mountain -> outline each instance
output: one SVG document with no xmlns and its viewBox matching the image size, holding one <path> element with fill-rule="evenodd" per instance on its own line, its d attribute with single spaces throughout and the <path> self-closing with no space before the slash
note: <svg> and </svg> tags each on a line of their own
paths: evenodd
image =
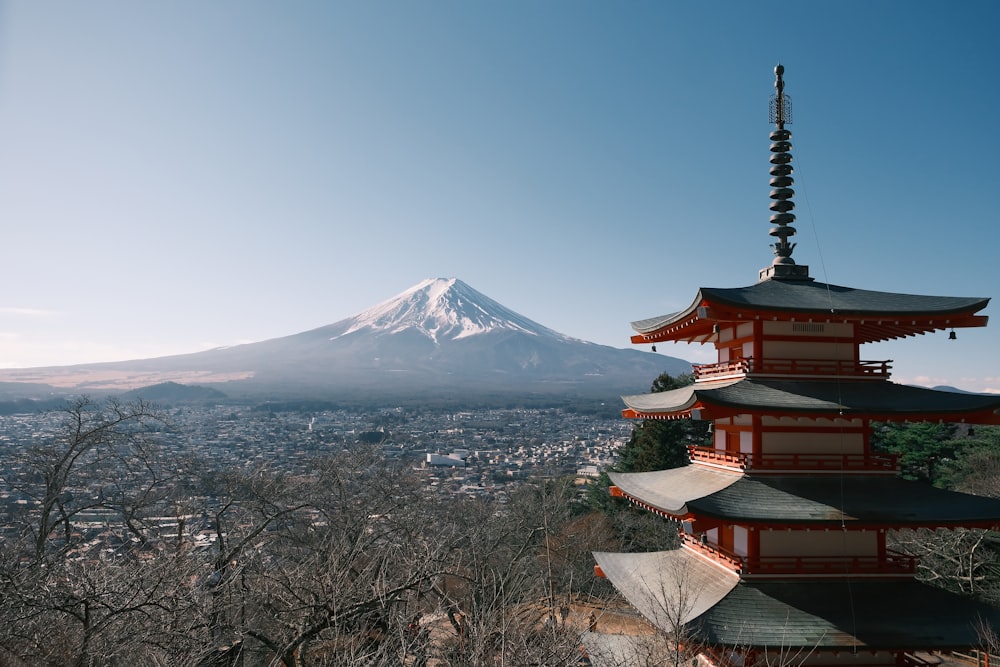
<svg viewBox="0 0 1000 667">
<path fill-rule="evenodd" d="M 255 343 L 153 359 L 0 372 L 0 380 L 45 383 L 67 389 L 91 392 L 130 389 L 167 381 L 213 387 L 231 396 L 287 396 L 351 399 L 424 395 L 461 397 L 533 394 L 616 398 L 619 393 L 644 393 L 656 376 L 665 371 L 674 374 L 690 372 L 691 364 L 680 359 L 636 350 L 619 349 L 575 339 L 541 325 L 509 309 L 457 279 L 429 279 L 353 317 L 309 331 Z"/>
</svg>

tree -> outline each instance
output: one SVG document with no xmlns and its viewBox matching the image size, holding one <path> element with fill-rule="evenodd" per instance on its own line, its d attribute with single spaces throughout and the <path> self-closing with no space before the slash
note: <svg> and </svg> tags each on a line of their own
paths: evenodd
<svg viewBox="0 0 1000 667">
<path fill-rule="evenodd" d="M 445 517 L 456 538 L 454 567 L 434 590 L 450 621 L 454 631 L 440 647 L 439 657 L 454 667 L 500 664 L 510 667 L 533 665 L 575 665 L 579 657 L 578 633 L 561 621 L 560 608 L 571 593 L 579 563 L 586 560 L 592 573 L 589 549 L 575 550 L 565 544 L 567 529 L 575 519 L 569 505 L 576 492 L 565 480 L 540 480 L 517 489 L 505 505 L 483 500 L 460 501 Z"/>
<path fill-rule="evenodd" d="M 687 449 L 688 445 L 706 445 L 710 436 L 709 422 L 697 421 L 688 419 L 662 420 L 647 419 L 642 421 L 638 427 L 634 428 L 630 438 L 619 454 L 619 459 L 613 470 L 624 472 L 638 472 L 667 469 L 687 465 L 689 459 Z M 651 392 L 656 393 L 680 388 L 692 384 L 694 380 L 693 375 L 687 374 L 674 377 L 664 372 L 654 380 L 651 386 Z"/>
<path fill-rule="evenodd" d="M 667 469 L 687 465 L 689 461 L 688 445 L 710 445 L 711 434 L 708 422 L 696 421 L 690 419 L 662 420 L 646 419 L 633 429 L 630 439 L 620 450 L 618 460 L 611 470 L 615 472 L 641 472 Z M 610 485 L 610 477 L 603 471 L 588 491 L 587 507 L 608 515 L 616 531 L 621 551 L 649 551 L 674 548 L 679 544 L 676 530 L 667 529 L 659 517 L 633 507 L 623 500 L 611 498 L 607 490 Z M 693 375 L 687 374 L 675 377 L 664 372 L 654 380 L 650 391 L 656 393 L 681 388 L 694 383 Z"/>
<path fill-rule="evenodd" d="M 73 548 L 79 541 L 80 533 L 74 530 L 74 519 L 83 511 L 96 508 L 108 509 L 126 516 L 131 531 L 138 532 L 137 519 L 145 500 L 153 502 L 154 490 L 164 485 L 153 461 L 156 449 L 155 437 L 164 423 L 163 418 L 144 402 L 124 404 L 111 400 L 102 405 L 82 397 L 63 410 L 63 422 L 57 433 L 40 444 L 25 449 L 9 482 L 10 486 L 30 501 L 20 519 L 23 534 L 30 539 L 30 557 L 36 561 L 43 561 L 47 556 Z M 121 490 L 127 487 L 133 490 L 128 496 Z"/>
<path fill-rule="evenodd" d="M 940 465 L 954 458 L 959 444 L 955 439 L 956 429 L 955 424 L 923 422 L 873 423 L 871 443 L 874 451 L 886 452 L 898 455 L 901 468 L 904 478 L 934 483 L 938 483 L 941 470 Z"/>
<path fill-rule="evenodd" d="M 960 437 L 960 444 L 953 459 L 947 461 L 941 466 L 940 479 L 944 486 L 968 493 L 1000 499 L 1000 427 L 992 426 L 966 427 L 964 437 Z"/>
<path fill-rule="evenodd" d="M 918 557 L 917 577 L 927 583 L 996 604 L 1000 602 L 1000 567 L 995 536 L 988 530 L 958 528 L 950 530 L 933 530 L 925 529 L 893 531 L 888 534 L 891 549 Z"/>
<path fill-rule="evenodd" d="M 879 430 L 897 453 L 902 453 L 905 471 L 909 469 L 911 476 L 962 492 L 996 498 L 1000 496 L 1000 427 L 986 426 L 957 428 L 953 425 L 908 424 Z M 923 529 L 895 531 L 889 535 L 893 549 L 919 557 L 918 577 L 931 584 L 978 598 L 995 604 L 1000 603 L 1000 547 L 994 532 L 980 529 L 960 529 L 937 531 Z"/>
<path fill-rule="evenodd" d="M 84 666 L 119 662 L 154 662 L 168 645 L 180 655 L 190 655 L 189 627 L 182 627 L 192 604 L 191 578 L 198 564 L 180 552 L 158 560 L 156 552 L 145 550 L 151 527 L 144 522 L 147 513 L 164 506 L 170 484 L 160 465 L 156 440 L 165 422 L 146 402 L 122 404 L 112 400 L 100 405 L 83 397 L 64 409 L 60 428 L 40 444 L 22 449 L 7 481 L 27 501 L 17 521 L 21 536 L 5 548 L 0 566 L 0 644 L 9 652 L 32 659 Z M 86 511 L 102 519 L 102 525 L 80 521 Z"/>
<path fill-rule="evenodd" d="M 321 658 L 324 664 L 402 664 L 410 647 L 406 626 L 419 609 L 417 602 L 449 568 L 452 543 L 434 525 L 441 508 L 433 497 L 426 495 L 406 469 L 390 465 L 372 449 L 363 447 L 314 461 L 312 474 L 300 476 L 265 469 L 231 476 L 225 493 L 227 500 L 215 514 L 218 547 L 214 571 L 210 579 L 213 639 L 224 647 L 243 638 L 245 655 L 271 655 L 272 664 L 296 667 Z"/>
<path fill-rule="evenodd" d="M 568 479 L 542 479 L 512 491 L 508 500 L 464 500 L 431 492 L 405 467 L 385 459 L 376 448 L 358 447 L 315 459 L 303 474 L 263 465 L 224 469 L 156 446 L 161 436 L 179 437 L 149 405 L 78 402 L 67 408 L 59 430 L 38 447 L 24 447 L 5 482 L 25 499 L 15 540 L 5 531 L 0 556 L 0 662 L 13 655 L 30 664 L 230 666 L 370 665 L 374 667 L 429 664 L 574 665 L 579 657 L 578 633 L 562 610 L 576 591 L 592 582 L 591 548 L 611 549 L 606 517 L 582 515 L 575 506 L 576 486 Z"/>
</svg>

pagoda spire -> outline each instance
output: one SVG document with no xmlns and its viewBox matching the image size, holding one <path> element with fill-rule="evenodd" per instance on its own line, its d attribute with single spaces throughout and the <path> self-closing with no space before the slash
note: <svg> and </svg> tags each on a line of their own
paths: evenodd
<svg viewBox="0 0 1000 667">
<path fill-rule="evenodd" d="M 775 68 L 775 93 L 770 100 L 770 121 L 776 126 L 770 135 L 771 144 L 770 171 L 771 178 L 770 209 L 773 213 L 770 219 L 772 225 L 769 234 L 777 240 L 771 245 L 775 256 L 771 266 L 760 271 L 760 279 L 775 278 L 785 278 L 808 279 L 808 266 L 796 266 L 791 256 L 796 244 L 788 241 L 797 231 L 790 225 L 795 219 L 792 185 L 795 181 L 792 177 L 791 132 L 784 126 L 792 123 L 791 100 L 784 92 L 784 67 L 779 63 Z"/>
</svg>

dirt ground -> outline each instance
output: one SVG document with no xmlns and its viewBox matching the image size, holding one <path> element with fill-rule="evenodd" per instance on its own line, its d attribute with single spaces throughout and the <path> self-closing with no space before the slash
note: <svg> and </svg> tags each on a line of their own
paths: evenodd
<svg viewBox="0 0 1000 667">
<path fill-rule="evenodd" d="M 616 606 L 610 606 L 606 603 L 592 604 L 585 602 L 576 602 L 570 606 L 570 613 L 567 618 L 567 624 L 576 629 L 583 631 L 588 630 L 590 614 L 593 613 L 596 621 L 596 626 L 593 631 L 604 634 L 645 635 L 654 633 L 653 627 L 628 605 L 623 603 Z"/>
<path fill-rule="evenodd" d="M 604 601 L 573 600 L 568 606 L 569 610 L 565 620 L 566 626 L 580 632 L 591 630 L 597 633 L 623 635 L 645 635 L 654 633 L 653 628 L 626 603 L 609 604 Z M 436 614 L 422 618 L 422 626 L 428 629 L 430 644 L 443 644 L 454 639 L 455 631 L 451 623 L 445 614 Z M 533 611 L 541 620 L 549 614 L 546 604 L 533 605 Z M 437 667 L 438 661 L 430 658 L 426 667 Z M 554 615 L 562 623 L 558 606 Z M 591 628 L 591 613 L 594 617 L 595 625 Z"/>
</svg>

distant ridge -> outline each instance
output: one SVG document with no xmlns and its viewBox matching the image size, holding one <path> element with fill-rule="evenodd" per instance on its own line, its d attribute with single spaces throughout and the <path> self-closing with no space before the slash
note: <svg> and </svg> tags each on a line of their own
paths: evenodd
<svg viewBox="0 0 1000 667">
<path fill-rule="evenodd" d="M 616 402 L 619 393 L 644 393 L 659 373 L 690 373 L 691 363 L 674 357 L 595 344 L 561 334 L 521 315 L 454 278 L 427 279 L 393 297 L 354 316 L 309 331 L 255 343 L 151 359 L 72 366 L 0 371 L 0 381 L 44 383 L 72 392 L 120 392 L 168 382 L 199 385 L 219 390 L 230 396 L 327 398 L 376 400 L 387 397 L 439 396 L 466 397 L 529 395 L 598 397 Z"/>
<path fill-rule="evenodd" d="M 119 397 L 125 400 L 144 400 L 159 404 L 200 403 L 211 401 L 221 402 L 227 399 L 226 395 L 217 389 L 208 387 L 187 385 L 169 381 L 132 390 Z"/>
<path fill-rule="evenodd" d="M 939 391 L 943 391 L 955 393 L 966 394 L 973 394 L 977 392 L 972 392 L 951 386 L 945 385 L 938 385 L 931 388 Z"/>
</svg>

